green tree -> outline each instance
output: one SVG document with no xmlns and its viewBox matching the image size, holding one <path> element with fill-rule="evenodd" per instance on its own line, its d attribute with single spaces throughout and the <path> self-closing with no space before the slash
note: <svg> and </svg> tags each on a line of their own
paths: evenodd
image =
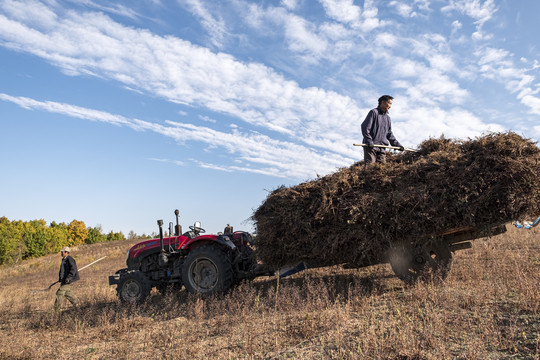
<svg viewBox="0 0 540 360">
<path fill-rule="evenodd" d="M 125 240 L 125 237 L 122 232 L 114 233 L 112 230 L 107 236 L 107 241 Z"/>
<path fill-rule="evenodd" d="M 134 240 L 138 238 L 138 236 L 132 229 L 128 234 L 128 240 Z"/>
<path fill-rule="evenodd" d="M 50 239 L 46 247 L 47 253 L 54 253 L 59 252 L 61 248 L 68 245 L 69 234 L 66 223 L 61 223 L 59 224 L 53 221 L 49 227 Z"/>
<path fill-rule="evenodd" d="M 107 240 L 107 236 L 103 234 L 102 233 L 102 229 L 100 225 L 99 225 L 95 227 L 89 227 L 88 230 L 88 236 L 85 242 L 88 244 L 98 243 L 99 242 L 103 242 Z"/>
<path fill-rule="evenodd" d="M 24 231 L 22 237 L 25 246 L 25 250 L 23 255 L 23 259 L 44 256 L 46 252 L 47 243 L 50 242 L 50 235 L 45 221 L 42 219 L 40 220 L 34 220 L 24 223 Z"/>
<path fill-rule="evenodd" d="M 83 221 L 74 220 L 67 225 L 63 222 L 59 223 L 53 222 L 48 226 L 43 219 L 24 222 L 20 220 L 15 221 L 11 221 L 5 217 L 0 217 L 0 264 L 15 263 L 23 259 L 42 256 L 51 253 L 58 252 L 63 246 L 77 246 L 85 243 L 89 244 L 106 241 L 126 240 L 122 232 L 111 232 L 105 236 L 102 232 L 101 225 L 94 227 L 86 227 Z M 129 235 L 132 238 L 138 237 L 132 230 Z M 141 239 L 148 238 L 146 235 L 142 235 Z"/>
<path fill-rule="evenodd" d="M 24 231 L 24 225 L 22 221 L 10 221 L 5 217 L 0 217 L 0 264 L 11 263 L 16 263 L 22 258 L 24 250 L 24 244 L 22 241 L 22 235 Z"/>
<path fill-rule="evenodd" d="M 69 235 L 68 244 L 70 246 L 74 246 L 84 244 L 88 236 L 88 229 L 83 221 L 79 221 L 74 219 L 67 227 Z"/>
</svg>

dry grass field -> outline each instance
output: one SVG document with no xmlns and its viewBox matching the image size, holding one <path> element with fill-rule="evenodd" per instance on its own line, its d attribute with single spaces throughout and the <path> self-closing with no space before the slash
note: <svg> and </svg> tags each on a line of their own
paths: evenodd
<svg viewBox="0 0 540 360">
<path fill-rule="evenodd" d="M 425 359 L 540 359 L 540 229 L 518 230 L 510 226 L 508 232 L 493 238 L 474 240 L 473 249 L 456 252 L 452 271 L 445 283 L 437 285 L 423 284 L 407 287 L 394 276 L 388 264 L 350 271 L 336 267 L 309 270 L 285 279 L 266 277 L 239 286 L 225 296 L 203 299 L 181 292 L 164 296 L 156 292 L 144 305 L 126 307 L 117 302 L 115 288 L 108 286 L 108 275 L 125 266 L 125 252 L 134 243 L 127 241 L 80 246 L 71 251 L 80 267 L 104 256 L 108 257 L 81 272 L 81 281 L 72 286 L 82 305 L 74 310 L 68 303 L 61 313 L 52 310 L 57 285 L 47 292 L 37 292 L 56 280 L 61 258 L 59 254 L 27 261 L 13 267 L 0 267 L 0 358 L 5 359 L 370 359 L 420 360 Z"/>
</svg>

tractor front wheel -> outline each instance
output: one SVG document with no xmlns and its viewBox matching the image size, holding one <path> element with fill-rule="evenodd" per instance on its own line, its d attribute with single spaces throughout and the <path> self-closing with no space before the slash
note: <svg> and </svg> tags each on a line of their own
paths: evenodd
<svg viewBox="0 0 540 360">
<path fill-rule="evenodd" d="M 233 285 L 233 271 L 229 257 L 217 245 L 205 245 L 191 250 L 183 265 L 182 274 L 183 282 L 187 292 L 208 295 L 225 292 Z"/>
<path fill-rule="evenodd" d="M 133 304 L 138 303 L 142 303 L 149 295 L 151 291 L 151 283 L 143 273 L 139 271 L 129 271 L 129 272 L 122 274 L 117 287 L 117 294 L 120 300 L 124 303 Z"/>
<path fill-rule="evenodd" d="M 451 251 L 447 244 L 443 242 L 431 241 L 425 242 L 427 243 L 414 245 L 410 244 L 399 244 L 395 245 L 390 249 L 389 256 L 389 261 L 393 271 L 403 281 L 408 284 L 414 284 L 420 280 L 425 281 L 442 281 L 447 277 L 451 269 L 453 259 Z"/>
</svg>

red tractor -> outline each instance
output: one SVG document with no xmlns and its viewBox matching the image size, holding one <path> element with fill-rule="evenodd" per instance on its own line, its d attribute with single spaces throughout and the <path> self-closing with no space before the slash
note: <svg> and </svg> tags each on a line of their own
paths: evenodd
<svg viewBox="0 0 540 360">
<path fill-rule="evenodd" d="M 169 237 L 163 237 L 163 220 L 158 220 L 159 232 L 159 238 L 143 241 L 131 247 L 127 254 L 127 267 L 118 271 L 113 275 L 109 276 L 109 285 L 117 285 L 117 293 L 120 300 L 126 303 L 139 303 L 145 301 L 154 286 L 162 293 L 170 289 L 181 289 L 183 285 L 188 292 L 206 295 L 225 292 L 233 285 L 245 279 L 251 279 L 270 272 L 257 264 L 252 250 L 253 238 L 248 232 L 236 231 L 228 227 L 224 232 L 217 235 L 204 234 L 205 230 L 201 228 L 200 222 L 196 222 L 193 226 L 189 226 L 190 231 L 183 233 L 178 221 L 179 210 L 175 210 L 176 220 L 176 225 L 173 230 L 173 222 L 169 223 Z"/>
</svg>

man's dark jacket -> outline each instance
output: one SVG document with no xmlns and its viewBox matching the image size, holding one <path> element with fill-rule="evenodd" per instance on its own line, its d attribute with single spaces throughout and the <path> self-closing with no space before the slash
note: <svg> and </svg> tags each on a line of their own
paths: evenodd
<svg viewBox="0 0 540 360">
<path fill-rule="evenodd" d="M 368 145 L 378 144 L 379 145 L 388 145 L 389 143 L 393 146 L 402 146 L 396 138 L 394 137 L 391 126 L 391 119 L 387 112 L 384 112 L 378 107 L 369 112 L 361 126 L 363 137 L 363 142 Z"/>
<path fill-rule="evenodd" d="M 72 283 L 80 279 L 78 271 L 75 260 L 68 254 L 62 261 L 59 273 L 59 282 L 63 285 Z"/>
</svg>

